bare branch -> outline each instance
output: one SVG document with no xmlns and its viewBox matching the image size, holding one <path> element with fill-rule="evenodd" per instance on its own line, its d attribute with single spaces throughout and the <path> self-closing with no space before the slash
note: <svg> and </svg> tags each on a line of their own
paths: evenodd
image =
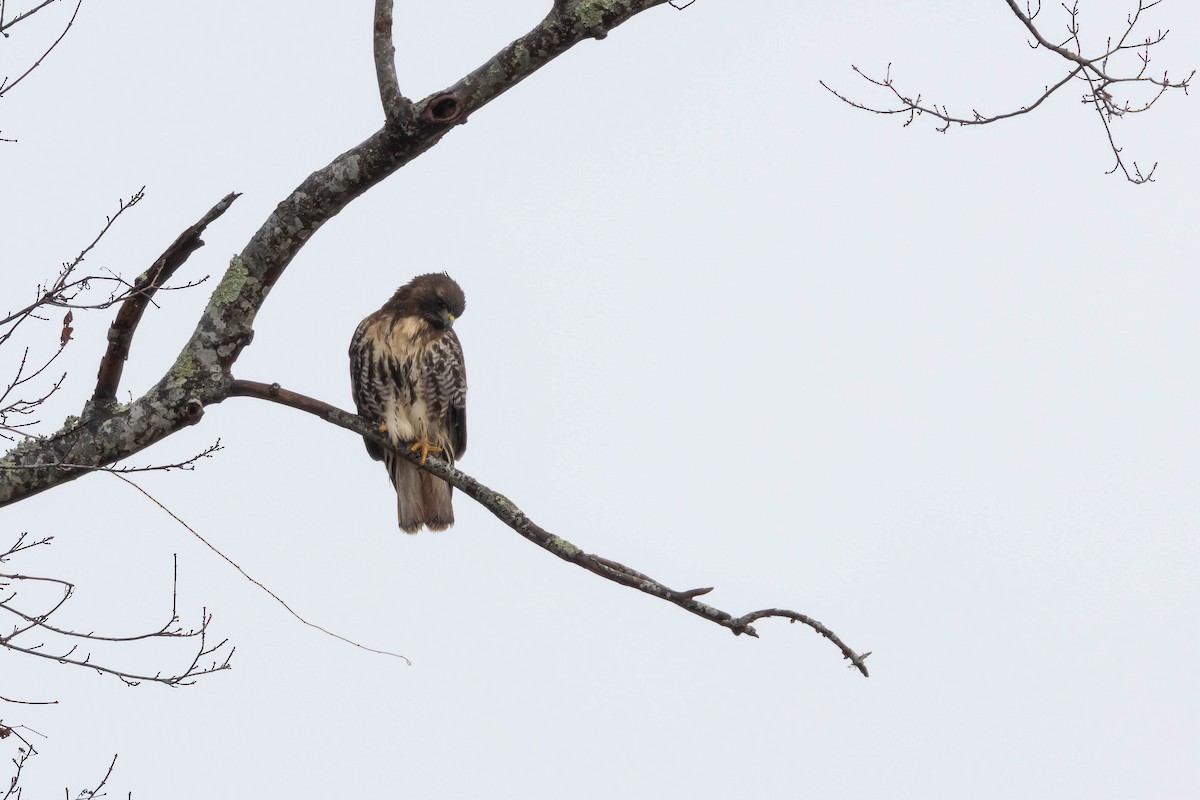
<svg viewBox="0 0 1200 800">
<path fill-rule="evenodd" d="M 113 635 L 63 628 L 49 621 L 73 596 L 74 584 L 58 578 L 11 573 L 0 574 L 0 588 L 6 591 L 0 601 L 0 610 L 19 621 L 9 632 L 0 636 L 0 646 L 11 651 L 71 665 L 93 669 L 100 673 L 113 675 L 130 685 L 148 681 L 174 686 L 191 684 L 198 677 L 229 668 L 233 652 L 231 647 L 221 660 L 217 654 L 228 642 L 224 641 L 209 647 L 208 634 L 211 617 L 206 610 L 202 612 L 200 626 L 191 629 L 181 627 L 177 607 L 177 564 L 173 575 L 171 614 L 160 628 L 128 635 Z M 144 673 L 95 661 L 93 651 L 80 652 L 80 647 L 98 644 L 124 644 L 164 639 L 195 639 L 197 643 L 190 663 L 183 669 L 165 673 Z M 36 612 L 27 611 L 16 605 L 22 585 L 47 584 L 58 589 L 59 597 L 48 607 Z M 25 544 L 23 535 L 4 555 L 5 559 L 12 554 L 49 540 Z M 211 663 L 200 663 L 213 656 Z M 26 641 L 31 634 L 35 639 Z"/>
<path fill-rule="evenodd" d="M 144 185 L 126 200 L 120 200 L 116 213 L 107 217 L 104 225 L 90 243 L 83 248 L 70 262 L 64 262 L 54 283 L 47 287 L 39 285 L 36 299 L 27 306 L 0 319 L 0 325 L 13 324 L 12 328 L 0 335 L 0 344 L 4 343 L 11 335 L 16 326 L 29 317 L 41 306 L 76 308 L 84 307 L 103 308 L 116 303 L 114 298 L 107 303 L 88 306 L 75 305 L 72 301 L 94 281 L 108 281 L 128 285 L 116 276 L 109 277 L 89 276 L 80 279 L 70 280 L 76 270 L 110 230 L 124 213 L 138 204 L 145 196 Z"/>
<path fill-rule="evenodd" d="M 6 33 L 9 28 L 22 21 L 29 18 L 39 11 L 57 1 L 58 0 L 44 0 L 40 4 L 26 11 L 19 13 L 14 17 L 6 22 L 3 18 L 4 5 L 0 2 L 0 34 L 3 34 L 6 39 L 10 35 Z"/>
<path fill-rule="evenodd" d="M 40 701 L 35 701 L 11 698 L 0 695 L 0 701 L 13 704 L 30 705 L 58 705 L 58 700 Z"/>
<path fill-rule="evenodd" d="M 114 754 L 113 758 L 106 772 L 97 785 L 93 788 L 89 790 L 81 790 L 77 796 L 78 800 L 95 800 L 95 798 L 102 797 L 101 791 L 110 778 L 115 767 L 118 755 Z M 67 794 L 68 800 L 70 800 L 70 793 L 68 789 Z"/>
<path fill-rule="evenodd" d="M 808 616 L 784 609 L 764 609 L 738 617 L 694 599 L 712 590 L 707 588 L 678 591 L 620 563 L 587 553 L 567 540 L 545 530 L 532 521 L 511 500 L 443 461 L 430 455 L 422 465 L 419 455 L 401 446 L 397 451 L 417 465 L 449 483 L 485 507 L 495 516 L 523 537 L 556 556 L 603 578 L 663 599 L 709 621 L 731 630 L 735 634 L 758 635 L 751 622 L 768 617 L 782 617 L 805 624 L 833 643 L 847 660 L 864 675 L 869 675 L 864 661 L 869 654 L 859 654 L 846 645 L 832 630 Z M 229 388 L 230 396 L 252 397 L 292 407 L 364 436 L 386 448 L 391 448 L 390 440 L 378 431 L 378 425 L 318 400 L 283 389 L 278 385 L 234 379 Z"/>
<path fill-rule="evenodd" d="M 231 192 L 204 214 L 199 221 L 181 233 L 148 270 L 135 280 L 119 310 L 108 332 L 108 348 L 100 364 L 96 388 L 90 402 L 91 410 L 115 402 L 120 379 L 133 337 L 144 311 L 156 292 L 186 261 L 193 252 L 204 244 L 200 237 L 207 225 L 222 215 L 240 195 Z"/>
<path fill-rule="evenodd" d="M 12 651 L 53 661 L 61 664 L 89 668 L 99 673 L 116 676 L 128 685 L 137 685 L 143 682 L 155 682 L 174 687 L 193 684 L 197 678 L 230 668 L 234 649 L 230 648 L 225 654 L 223 659 L 218 660 L 217 653 L 229 642 L 225 639 L 211 647 L 207 644 L 207 630 L 212 618 L 205 612 L 201 626 L 197 631 L 199 644 L 192 660 L 185 668 L 169 674 L 157 673 L 145 674 L 122 668 L 112 667 L 93 661 L 91 652 L 76 657 L 79 646 L 73 645 L 64 652 L 43 650 L 41 643 L 29 646 L 14 643 L 11 636 L 0 638 L 0 645 Z M 204 666 L 200 662 L 211 656 L 215 658 Z M 79 638 L 96 638 L 78 633 Z"/>
<path fill-rule="evenodd" d="M 34 540 L 28 540 L 28 532 L 23 532 L 18 535 L 17 540 L 4 552 L 0 554 L 0 563 L 6 563 L 12 555 L 25 550 L 28 550 L 41 545 L 49 545 L 53 538 L 49 536 Z"/>
<path fill-rule="evenodd" d="M 1109 37 L 1103 51 L 1094 57 L 1083 56 L 1084 46 L 1081 40 L 1078 3 L 1062 6 L 1068 15 L 1067 38 L 1057 45 L 1045 37 L 1034 21 L 1042 8 L 1022 10 L 1014 0 L 1005 0 L 1012 12 L 1034 38 L 1033 49 L 1043 48 L 1074 65 L 1062 78 L 1050 85 L 1030 103 L 1012 111 L 993 114 L 983 114 L 974 109 L 970 116 L 952 114 L 945 105 L 923 102 L 921 95 L 902 92 L 892 80 L 890 63 L 883 78 L 871 77 L 856 66 L 851 67 L 864 81 L 888 91 L 897 105 L 893 107 L 877 107 L 854 100 L 822 81 L 821 86 L 843 102 L 856 108 L 878 114 L 899 114 L 907 117 L 904 124 L 907 128 L 917 116 L 928 115 L 942 122 L 936 129 L 944 134 L 953 125 L 985 125 L 1029 113 L 1074 79 L 1086 82 L 1089 90 L 1081 102 L 1094 108 L 1099 118 L 1116 163 L 1109 173 L 1121 170 L 1129 181 L 1136 184 L 1153 181 L 1154 167 L 1144 174 L 1135 162 L 1129 168 L 1113 135 L 1111 123 L 1115 118 L 1148 110 L 1169 90 L 1181 89 L 1186 93 L 1195 71 L 1182 80 L 1172 81 L 1165 72 L 1160 78 L 1149 75 L 1150 49 L 1165 40 L 1167 32 L 1159 30 L 1154 37 L 1145 37 L 1139 44 L 1128 44 L 1143 12 L 1160 3 L 1138 0 L 1137 9 L 1127 18 L 1126 27 L 1115 45 Z M 1114 87 L 1123 84 L 1154 86 L 1154 94 L 1143 103 L 1119 102 L 1114 97 Z M 1110 70 L 1110 59 L 1130 51 L 1136 52 L 1139 68 L 1130 74 L 1116 74 Z"/>
<path fill-rule="evenodd" d="M 40 469 L 49 466 L 53 466 L 60 469 L 75 469 L 109 473 L 120 476 L 128 474 L 150 472 L 167 472 L 175 470 L 193 471 L 197 462 L 212 457 L 223 448 L 219 439 L 194 455 L 182 460 L 165 464 L 158 464 L 139 466 L 92 466 L 85 464 L 62 462 L 54 464 L 8 466 L 0 465 L 0 470 Z"/>
<path fill-rule="evenodd" d="M 19 727 L 43 738 L 47 737 L 24 725 L 7 725 L 0 719 L 0 741 L 14 735 L 25 747 L 17 747 L 17 756 L 11 760 L 15 768 L 9 780 L 9 785 L 0 800 L 20 800 L 22 793 L 20 782 L 22 773 L 29 759 L 39 753 L 26 738 L 16 731 Z M 91 789 L 82 790 L 74 796 L 79 800 L 92 800 L 105 796 L 102 792 L 113 772 L 117 758 L 115 754 L 105 773 L 97 785 Z M 67 800 L 72 798 L 69 788 L 66 792 Z"/>
<path fill-rule="evenodd" d="M 373 53 L 379 91 L 386 121 L 404 126 L 410 123 L 413 113 L 413 103 L 400 92 L 396 70 L 393 31 L 393 0 L 376 0 L 374 19 Z"/>
<path fill-rule="evenodd" d="M 883 79 L 872 78 L 855 65 L 851 66 L 852 70 L 869 83 L 887 89 L 902 106 L 898 108 L 877 108 L 868 106 L 841 94 L 823 81 L 819 81 L 820 85 L 840 100 L 853 107 L 873 113 L 887 115 L 896 114 L 907 115 L 908 119 L 903 124 L 908 127 L 918 115 L 927 114 L 946 123 L 936 129 L 940 132 L 946 132 L 951 124 L 966 125 L 985 125 L 1029 113 L 1035 109 L 1082 71 L 1082 67 L 1071 71 L 1057 83 L 1048 87 L 1031 103 L 1013 111 L 991 115 L 982 115 L 976 110 L 970 118 L 950 115 L 945 106 L 924 105 L 919 94 L 914 99 L 902 94 L 896 87 L 891 76 L 891 66 L 889 62 Z"/>
<path fill-rule="evenodd" d="M 18 749 L 18 756 L 12 760 L 15 767 L 14 773 L 11 777 L 9 785 L 0 800 L 19 800 L 22 791 L 19 786 L 20 778 L 29 758 L 38 753 L 20 734 L 16 733 L 13 728 L 0 723 L 0 739 L 6 738 L 10 735 L 16 735 L 26 746 Z"/>
<path fill-rule="evenodd" d="M 74 23 L 83 0 L 77 0 L 76 5 L 68 21 L 60 34 L 41 56 L 23 73 L 10 83 L 0 80 L 0 96 L 2 96 L 21 82 L 40 65 L 44 60 L 58 45 L 70 30 Z M 40 6 L 28 13 L 32 14 L 42 7 Z M 18 21 L 23 17 L 17 17 L 14 22 Z"/>
<path fill-rule="evenodd" d="M 62 353 L 68 341 L 64 338 L 57 350 L 38 367 L 27 372 L 29 348 L 24 349 L 15 375 L 0 395 L 0 430 L 19 433 L 21 428 L 36 424 L 36 420 L 30 420 L 23 423 L 10 423 L 10 416 L 22 417 L 29 416 L 51 396 L 60 389 L 65 378 L 65 372 L 42 394 L 32 398 L 22 397 L 9 401 L 9 397 L 13 391 L 39 377 Z M 12 439 L 7 435 L 0 432 L 0 438 Z"/>
</svg>

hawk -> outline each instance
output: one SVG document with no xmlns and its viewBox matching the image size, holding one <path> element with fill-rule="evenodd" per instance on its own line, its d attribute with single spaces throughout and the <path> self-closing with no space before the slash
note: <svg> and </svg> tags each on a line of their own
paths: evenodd
<svg viewBox="0 0 1200 800">
<path fill-rule="evenodd" d="M 365 318 L 357 327 L 349 349 L 353 395 L 359 415 L 378 423 L 395 447 L 408 442 L 410 451 L 421 453 L 421 464 L 433 452 L 451 464 L 464 453 L 466 445 L 466 379 L 462 348 L 452 325 L 465 309 L 465 296 L 459 285 L 445 273 L 419 275 L 400 288 L 382 308 Z M 365 440 L 367 450 L 373 459 L 383 461 L 396 491 L 399 529 L 414 534 L 424 525 L 433 531 L 445 530 L 454 523 L 451 485 L 421 469 L 396 452 Z"/>
</svg>

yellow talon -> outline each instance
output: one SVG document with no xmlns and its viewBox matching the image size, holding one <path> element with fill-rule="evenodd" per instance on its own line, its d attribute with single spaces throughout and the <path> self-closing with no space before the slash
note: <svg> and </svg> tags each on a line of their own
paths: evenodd
<svg viewBox="0 0 1200 800">
<path fill-rule="evenodd" d="M 388 433 L 389 429 L 386 423 L 381 423 L 378 427 L 378 432 L 382 434 Z"/>
<path fill-rule="evenodd" d="M 440 454 L 443 450 L 442 448 L 434 445 L 423 438 L 414 442 L 409 448 L 410 452 L 421 452 L 420 462 L 421 466 L 425 464 L 427 457 L 430 453 Z"/>
</svg>

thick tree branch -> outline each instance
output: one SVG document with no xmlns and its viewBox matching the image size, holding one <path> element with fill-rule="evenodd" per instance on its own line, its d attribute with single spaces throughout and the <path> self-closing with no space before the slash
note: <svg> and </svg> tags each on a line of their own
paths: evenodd
<svg viewBox="0 0 1200 800">
<path fill-rule="evenodd" d="M 712 588 L 700 588 L 682 591 L 672 589 L 658 581 L 617 562 L 585 552 L 571 542 L 540 527 L 509 499 L 432 455 L 422 465 L 418 455 L 400 447 L 399 452 L 415 464 L 448 482 L 486 508 L 501 521 L 525 538 L 556 556 L 603 578 L 663 599 L 709 621 L 729 629 L 736 635 L 759 636 L 751 624 L 759 619 L 780 617 L 805 624 L 833 643 L 864 676 L 869 675 L 864 661 L 871 653 L 857 654 L 831 630 L 815 619 L 787 609 L 763 609 L 738 617 L 694 599 L 709 592 Z M 283 389 L 279 385 L 234 379 L 229 385 L 228 396 L 254 397 L 292 407 L 369 438 L 384 447 L 391 448 L 390 440 L 379 432 L 376 424 L 318 400 Z"/>
<path fill-rule="evenodd" d="M 200 420 L 204 406 L 226 398 L 230 368 L 253 337 L 253 322 L 272 287 L 308 239 L 327 221 L 365 192 L 434 146 L 455 125 L 581 41 L 600 37 L 642 11 L 663 4 L 666 0 L 569 0 L 555 6 L 538 25 L 451 87 L 414 104 L 412 119 L 404 124 L 388 124 L 311 175 L 282 201 L 231 263 L 173 367 L 147 392 L 131 404 L 69 424 L 51 437 L 23 442 L 0 459 L 0 506 L 15 502 L 127 457 Z"/>
<path fill-rule="evenodd" d="M 231 192 L 209 210 L 199 221 L 181 233 L 148 270 L 135 280 L 108 332 L 108 348 L 99 366 L 97 384 L 91 400 L 89 413 L 114 403 L 124 365 L 132 340 L 145 309 L 152 300 L 155 293 L 186 261 L 191 254 L 205 244 L 200 238 L 207 225 L 222 215 L 240 195 Z"/>
</svg>

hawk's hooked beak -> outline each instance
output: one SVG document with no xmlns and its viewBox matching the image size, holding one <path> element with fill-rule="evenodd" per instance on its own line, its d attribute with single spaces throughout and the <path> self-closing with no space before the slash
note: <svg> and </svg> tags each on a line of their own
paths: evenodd
<svg viewBox="0 0 1200 800">
<path fill-rule="evenodd" d="M 443 314 L 444 321 L 447 328 L 452 328 L 454 321 L 455 323 L 456 317 L 451 313 L 447 311 Z"/>
</svg>

